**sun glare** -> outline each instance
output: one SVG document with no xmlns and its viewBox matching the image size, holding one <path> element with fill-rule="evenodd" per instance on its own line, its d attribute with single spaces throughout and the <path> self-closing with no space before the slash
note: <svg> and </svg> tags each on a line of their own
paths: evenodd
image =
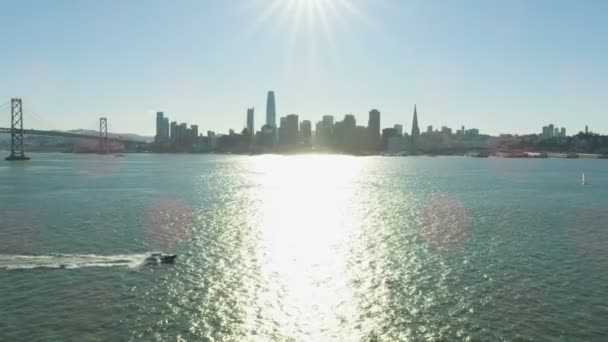
<svg viewBox="0 0 608 342">
<path fill-rule="evenodd" d="M 297 47 L 306 49 L 313 55 L 318 51 L 324 51 L 330 55 L 326 56 L 335 61 L 337 52 L 334 36 L 338 30 L 349 30 L 362 24 L 369 27 L 371 22 L 367 16 L 350 0 L 264 0 L 253 6 L 259 11 L 252 24 L 245 32 L 245 36 L 250 36 L 262 30 L 262 26 L 270 26 L 272 32 L 278 36 L 286 34 L 287 55 L 291 55 Z M 315 58 L 320 56 L 311 56 Z"/>
</svg>

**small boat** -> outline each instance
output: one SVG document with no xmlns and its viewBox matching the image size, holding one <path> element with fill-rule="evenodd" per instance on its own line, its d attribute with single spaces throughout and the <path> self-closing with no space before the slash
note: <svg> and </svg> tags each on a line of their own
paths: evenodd
<svg viewBox="0 0 608 342">
<path fill-rule="evenodd" d="M 122 154 L 115 154 L 114 157 L 126 157 L 126 155 Z"/>
<path fill-rule="evenodd" d="M 150 264 L 171 263 L 173 263 L 177 255 L 175 254 L 156 253 L 152 253 L 145 259 L 145 263 Z"/>
</svg>

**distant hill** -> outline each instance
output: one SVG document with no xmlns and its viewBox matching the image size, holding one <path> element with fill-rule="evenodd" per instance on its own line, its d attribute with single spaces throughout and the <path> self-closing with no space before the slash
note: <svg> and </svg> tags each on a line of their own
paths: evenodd
<svg viewBox="0 0 608 342">
<path fill-rule="evenodd" d="M 146 142 L 151 142 L 155 139 L 153 137 L 137 135 L 138 134 L 124 133 L 110 133 L 109 131 L 108 136 L 111 137 L 120 137 L 128 140 Z M 73 130 L 69 130 L 65 132 L 78 134 L 91 135 L 99 135 L 99 132 L 94 130 L 77 129 Z"/>
</svg>

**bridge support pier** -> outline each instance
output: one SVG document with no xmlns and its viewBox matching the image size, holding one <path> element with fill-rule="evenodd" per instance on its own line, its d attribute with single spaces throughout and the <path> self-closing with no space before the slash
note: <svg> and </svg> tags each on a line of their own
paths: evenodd
<svg viewBox="0 0 608 342">
<path fill-rule="evenodd" d="M 8 161 L 20 161 L 29 160 L 30 158 L 25 156 L 24 150 L 23 135 L 23 121 L 22 100 L 17 98 L 12 98 L 11 101 L 11 155 L 5 158 Z"/>
</svg>

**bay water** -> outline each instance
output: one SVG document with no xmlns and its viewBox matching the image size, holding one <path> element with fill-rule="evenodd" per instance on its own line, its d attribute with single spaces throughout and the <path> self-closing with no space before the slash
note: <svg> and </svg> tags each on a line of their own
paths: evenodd
<svg viewBox="0 0 608 342">
<path fill-rule="evenodd" d="M 111 156 L 31 153 L 31 162 L 0 162 L 0 341 L 456 341 L 604 341 L 608 339 L 608 162 L 604 160 L 520 159 L 445 157 L 356 157 L 331 155 L 265 156 L 129 154 L 124 157 Z M 174 265 L 145 265 L 144 258 L 154 250 L 179 254 Z M 588 185 L 581 185 L 581 173 L 586 175 Z"/>
</svg>

